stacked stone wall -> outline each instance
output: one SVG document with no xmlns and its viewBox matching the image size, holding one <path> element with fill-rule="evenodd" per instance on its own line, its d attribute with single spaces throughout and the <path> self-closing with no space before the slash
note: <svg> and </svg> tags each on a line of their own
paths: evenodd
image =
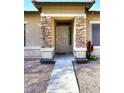
<svg viewBox="0 0 124 93">
<path fill-rule="evenodd" d="M 50 16 L 42 16 L 41 19 L 41 32 L 42 30 L 41 39 L 41 48 L 51 48 L 52 46 L 52 17 Z"/>
<path fill-rule="evenodd" d="M 85 48 L 86 46 L 86 18 L 83 16 L 78 16 L 80 17 L 76 17 L 76 47 L 79 48 Z"/>
</svg>

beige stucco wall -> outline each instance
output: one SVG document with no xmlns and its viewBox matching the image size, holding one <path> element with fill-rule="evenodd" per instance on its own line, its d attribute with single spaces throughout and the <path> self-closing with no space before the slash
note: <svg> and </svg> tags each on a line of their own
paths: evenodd
<svg viewBox="0 0 124 93">
<path fill-rule="evenodd" d="M 92 23 L 91 25 L 90 21 L 100 21 L 100 14 L 87 14 L 87 40 L 88 40 L 92 41 Z"/>
<path fill-rule="evenodd" d="M 41 31 L 41 27 L 40 14 L 36 13 L 25 13 L 24 17 L 24 21 L 28 22 L 26 24 L 26 47 L 28 47 L 31 46 L 29 47 L 36 46 L 41 46 L 40 41 Z"/>
<path fill-rule="evenodd" d="M 28 48 L 30 49 L 26 48 L 28 49 L 24 49 L 24 57 L 36 57 L 41 58 L 41 53 L 40 49 L 32 49 Z"/>
<path fill-rule="evenodd" d="M 70 14 L 73 13 L 81 13 L 85 12 L 84 7 L 85 6 L 43 6 L 42 9 L 42 13 L 47 13 L 45 14 L 49 13 L 47 14 L 54 13 L 54 14 L 59 13 L 63 14 L 66 13 Z"/>
<path fill-rule="evenodd" d="M 24 56 L 27 57 L 32 57 L 30 58 L 35 57 L 36 57 L 40 58 L 41 56 L 41 50 L 40 52 L 41 42 L 40 44 L 41 40 L 40 42 L 41 38 L 40 40 L 41 34 L 41 27 L 40 14 L 38 13 L 34 13 L 30 12 L 32 13 L 27 12 L 29 13 L 24 13 L 24 20 L 26 23 L 26 31 L 25 29 L 26 33 L 26 45 L 24 49 Z"/>
</svg>

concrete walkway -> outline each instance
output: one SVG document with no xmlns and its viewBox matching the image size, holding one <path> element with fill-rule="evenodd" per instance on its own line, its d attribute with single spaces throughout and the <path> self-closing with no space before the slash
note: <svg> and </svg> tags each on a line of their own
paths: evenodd
<svg viewBox="0 0 124 93">
<path fill-rule="evenodd" d="M 75 58 L 71 55 L 66 55 L 62 56 L 64 55 L 60 56 L 61 55 L 55 57 L 56 64 L 55 62 L 55 64 L 54 69 L 52 73 L 51 78 L 49 82 L 49 83 L 46 93 L 79 93 L 79 90 L 75 75 L 73 66 L 72 62 L 74 59 Z"/>
</svg>

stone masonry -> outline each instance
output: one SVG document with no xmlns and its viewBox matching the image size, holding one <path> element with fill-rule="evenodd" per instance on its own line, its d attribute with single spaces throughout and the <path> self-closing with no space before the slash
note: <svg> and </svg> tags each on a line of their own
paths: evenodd
<svg viewBox="0 0 124 93">
<path fill-rule="evenodd" d="M 76 47 L 79 48 L 86 48 L 86 18 L 83 16 L 77 16 L 76 19 Z"/>
<path fill-rule="evenodd" d="M 42 16 L 41 19 L 41 28 L 42 32 L 41 37 L 41 48 L 51 48 L 52 46 L 52 17 L 50 16 Z"/>
</svg>

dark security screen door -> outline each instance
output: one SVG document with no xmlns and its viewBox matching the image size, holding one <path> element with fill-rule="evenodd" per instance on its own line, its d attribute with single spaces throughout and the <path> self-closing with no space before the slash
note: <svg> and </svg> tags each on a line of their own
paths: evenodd
<svg viewBox="0 0 124 93">
<path fill-rule="evenodd" d="M 92 24 L 92 41 L 94 46 L 100 46 L 100 24 Z"/>
</svg>

